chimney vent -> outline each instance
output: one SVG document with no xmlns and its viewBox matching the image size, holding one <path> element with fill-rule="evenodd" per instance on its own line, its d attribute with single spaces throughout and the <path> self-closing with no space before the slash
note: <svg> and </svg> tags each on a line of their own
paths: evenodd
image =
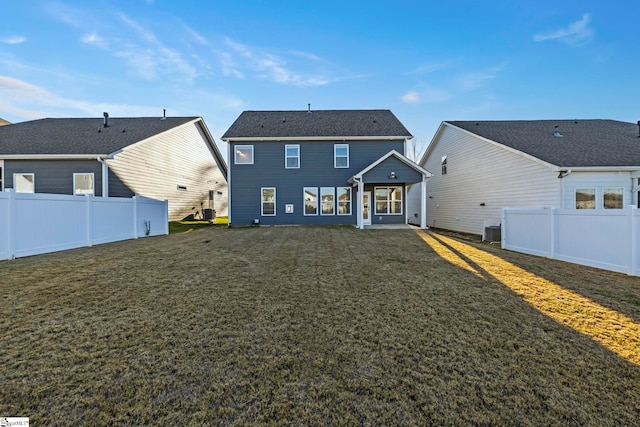
<svg viewBox="0 0 640 427">
<path fill-rule="evenodd" d="M 108 127 L 108 122 L 109 116 L 108 112 L 105 112 L 103 113 L 104 121 L 103 127 Z"/>
<path fill-rule="evenodd" d="M 560 133 L 559 128 L 559 126 L 555 125 L 557 126 L 554 126 L 554 131 L 553 136 L 556 137 L 560 137 L 564 136 Z"/>
</svg>

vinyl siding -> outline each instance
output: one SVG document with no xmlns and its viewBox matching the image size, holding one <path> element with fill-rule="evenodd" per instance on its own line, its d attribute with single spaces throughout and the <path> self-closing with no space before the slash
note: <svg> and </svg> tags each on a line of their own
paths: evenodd
<svg viewBox="0 0 640 427">
<path fill-rule="evenodd" d="M 544 206 L 560 206 L 561 180 L 557 178 L 558 174 L 546 165 L 490 143 L 463 131 L 444 125 L 442 131 L 437 139 L 432 142 L 434 146 L 422 167 L 435 174 L 427 182 L 427 192 L 426 206 L 428 226 L 482 235 L 485 221 L 499 221 L 503 207 Z M 441 158 L 447 155 L 447 175 L 441 175 Z M 419 192 L 419 185 L 413 185 L 411 192 L 412 200 Z M 414 216 L 415 212 L 409 212 L 410 216 Z M 416 204 L 410 203 L 414 210 Z"/>
<path fill-rule="evenodd" d="M 209 208 L 208 197 L 210 190 L 223 193 L 215 196 L 215 208 L 218 216 L 227 214 L 227 189 L 226 180 L 215 159 L 202 128 L 197 122 L 187 124 L 128 147 L 108 162 L 110 171 L 133 192 L 153 199 L 169 200 L 169 220 L 181 219 L 201 209 L 201 202 L 205 208 Z M 179 190 L 178 186 L 186 187 L 186 190 Z"/>
<path fill-rule="evenodd" d="M 94 173 L 94 196 L 102 196 L 102 165 L 96 160 L 4 160 L 4 189 L 13 189 L 13 173 L 33 173 L 35 180 L 35 193 L 47 193 L 73 195 L 73 173 Z"/>
<path fill-rule="evenodd" d="M 623 206 L 633 205 L 632 185 L 631 172 L 573 172 L 562 179 L 563 189 L 563 208 L 568 209 L 575 209 L 575 193 L 576 189 L 594 188 L 596 191 L 596 209 L 603 209 L 603 196 L 605 188 L 623 188 Z"/>
<path fill-rule="evenodd" d="M 393 149 L 402 153 L 404 141 L 300 141 L 276 142 L 231 143 L 229 168 L 231 175 L 231 202 L 232 206 L 231 221 L 234 226 L 250 225 L 255 218 L 259 218 L 261 223 L 267 225 L 292 224 L 357 224 L 357 198 L 356 189 L 352 188 L 352 215 L 304 215 L 303 187 L 349 187 L 347 180 Z M 261 187 L 276 187 L 276 216 L 260 216 Z M 254 165 L 235 165 L 234 160 L 235 145 L 254 145 Z M 285 144 L 300 144 L 300 169 L 286 169 L 284 165 Z M 349 143 L 349 168 L 334 168 L 334 144 Z M 294 213 L 285 213 L 285 207 L 288 203 L 294 206 Z M 389 221 L 388 217 L 382 221 Z"/>
</svg>

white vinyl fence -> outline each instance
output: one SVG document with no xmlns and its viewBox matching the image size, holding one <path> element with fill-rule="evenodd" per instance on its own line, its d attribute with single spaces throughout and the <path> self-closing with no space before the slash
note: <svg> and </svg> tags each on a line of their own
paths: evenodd
<svg viewBox="0 0 640 427">
<path fill-rule="evenodd" d="M 640 210 L 630 206 L 624 209 L 600 210 L 581 210 L 559 209 L 547 207 L 533 208 L 504 208 L 502 218 L 502 247 L 514 251 L 552 258 L 574 263 L 639 276 L 640 272 Z"/>
<path fill-rule="evenodd" d="M 90 196 L 77 196 L 35 193 L 17 193 L 11 190 L 0 192 L 0 260 L 46 253 L 141 237 L 168 234 L 168 202 L 136 196 L 129 198 L 106 198 Z"/>
</svg>

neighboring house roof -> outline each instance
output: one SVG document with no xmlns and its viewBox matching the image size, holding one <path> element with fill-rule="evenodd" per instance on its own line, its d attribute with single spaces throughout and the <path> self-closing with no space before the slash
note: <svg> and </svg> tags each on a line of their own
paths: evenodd
<svg viewBox="0 0 640 427">
<path fill-rule="evenodd" d="M 1 118 L 0 119 L 0 126 L 3 126 L 11 124 L 12 123 L 8 121 Z"/>
<path fill-rule="evenodd" d="M 371 139 L 390 138 L 409 139 L 413 137 L 390 110 L 323 110 L 303 111 L 244 111 L 236 120 L 222 137 L 224 141 L 246 139 L 261 140 L 294 138 L 317 139 L 337 138 Z"/>
<path fill-rule="evenodd" d="M 446 121 L 442 124 L 449 124 L 495 142 L 527 154 L 555 166 L 562 167 L 633 167 L 640 166 L 640 142 L 638 125 L 620 121 L 595 119 L 597 120 L 546 120 L 524 121 Z M 553 136 L 557 126 L 560 136 Z"/>
<path fill-rule="evenodd" d="M 106 155 L 114 153 L 130 145 L 184 124 L 199 119 L 198 117 L 167 117 L 163 119 L 159 117 L 133 118 L 110 118 L 108 120 L 108 126 L 104 127 L 102 118 L 48 118 L 18 123 L 0 127 L 0 156 L 5 155 Z"/>
</svg>

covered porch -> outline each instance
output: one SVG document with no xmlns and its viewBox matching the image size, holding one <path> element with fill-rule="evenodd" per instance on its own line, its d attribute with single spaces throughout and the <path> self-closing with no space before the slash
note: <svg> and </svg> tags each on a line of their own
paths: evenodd
<svg viewBox="0 0 640 427">
<path fill-rule="evenodd" d="M 407 207 L 408 191 L 408 185 L 420 183 L 421 228 L 426 228 L 426 206 L 425 202 L 426 186 L 426 180 L 433 175 L 406 157 L 396 151 L 392 150 L 350 178 L 348 182 L 355 188 L 357 212 L 357 228 L 362 229 L 377 226 L 408 226 L 408 211 Z"/>
</svg>

